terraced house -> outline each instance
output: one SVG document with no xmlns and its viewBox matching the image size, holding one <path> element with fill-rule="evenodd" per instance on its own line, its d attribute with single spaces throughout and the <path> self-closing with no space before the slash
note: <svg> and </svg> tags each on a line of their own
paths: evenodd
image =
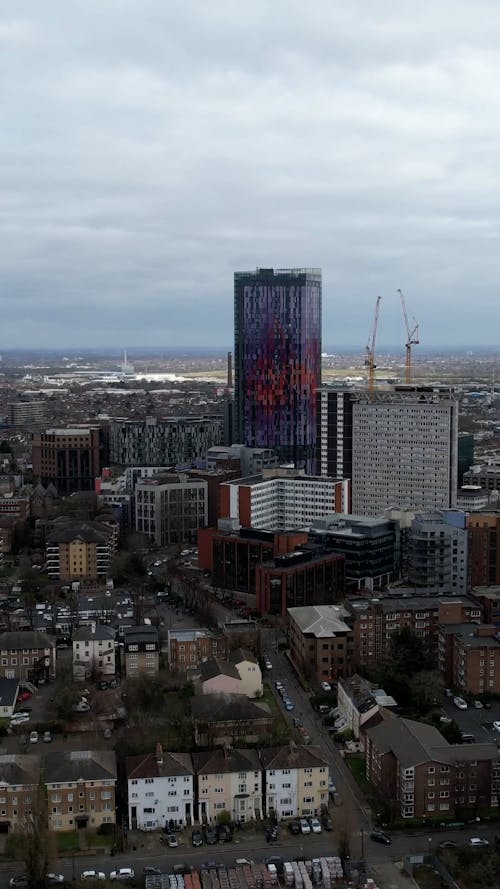
<svg viewBox="0 0 500 889">
<path fill-rule="evenodd" d="M 298 745 L 292 742 L 287 746 L 260 750 L 260 758 L 264 771 L 264 782 L 267 812 L 268 816 L 274 815 L 278 818 L 314 816 L 320 814 L 321 806 L 328 803 L 328 790 L 329 768 L 328 762 L 319 747 Z"/>
</svg>

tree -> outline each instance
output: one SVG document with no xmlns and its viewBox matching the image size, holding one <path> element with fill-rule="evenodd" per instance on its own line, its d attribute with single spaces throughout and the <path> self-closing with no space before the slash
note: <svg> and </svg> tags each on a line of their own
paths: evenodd
<svg viewBox="0 0 500 889">
<path fill-rule="evenodd" d="M 34 790 L 33 807 L 31 813 L 26 815 L 20 831 L 22 840 L 19 846 L 19 854 L 26 867 L 26 873 L 29 880 L 30 889 L 44 889 L 46 882 L 46 875 L 51 869 L 50 865 L 55 855 L 55 845 L 54 838 L 48 828 L 48 806 L 45 785 L 39 784 Z"/>
<path fill-rule="evenodd" d="M 409 677 L 424 670 L 432 668 L 434 666 L 428 650 L 420 637 L 409 627 L 405 626 L 391 635 L 387 660 L 387 665 Z"/>
</svg>

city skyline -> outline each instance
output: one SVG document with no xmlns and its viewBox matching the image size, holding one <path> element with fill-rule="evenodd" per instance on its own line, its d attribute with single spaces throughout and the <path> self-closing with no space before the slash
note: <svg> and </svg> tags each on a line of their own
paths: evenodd
<svg viewBox="0 0 500 889">
<path fill-rule="evenodd" d="M 2 259 L 0 353 L 8 348 L 174 346 L 221 348 L 232 341 L 232 276 L 238 267 L 321 267 L 323 271 L 323 342 L 330 351 L 367 344 L 376 296 L 382 294 L 378 342 L 381 349 L 404 342 L 405 332 L 397 288 L 405 293 L 409 313 L 419 321 L 421 347 L 494 345 L 499 317 L 498 283 L 500 269 L 497 211 L 500 198 L 498 100 L 491 86 L 497 81 L 500 9 L 490 0 L 470 4 L 450 0 L 409 9 L 385 0 L 369 11 L 360 0 L 348 5 L 319 0 L 304 19 L 303 6 L 294 0 L 281 4 L 226 2 L 204 5 L 188 0 L 180 6 L 161 0 L 66 3 L 56 0 L 48 8 L 30 0 L 20 6 L 9 0 L 0 13 L 4 123 L 0 166 Z"/>
</svg>

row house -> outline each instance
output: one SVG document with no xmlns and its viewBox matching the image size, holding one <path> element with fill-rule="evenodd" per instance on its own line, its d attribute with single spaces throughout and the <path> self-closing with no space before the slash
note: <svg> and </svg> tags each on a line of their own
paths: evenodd
<svg viewBox="0 0 500 889">
<path fill-rule="evenodd" d="M 149 754 L 127 757 L 125 765 L 128 794 L 128 816 L 129 824 L 132 829 L 147 830 L 168 827 L 172 821 L 177 828 L 192 824 L 194 817 L 194 771 L 191 754 L 164 752 L 161 744 L 158 743 L 154 754 Z"/>
<path fill-rule="evenodd" d="M 389 807 L 393 815 L 407 819 L 419 818 L 461 820 L 465 817 L 498 808 L 500 789 L 500 753 L 495 744 L 487 743 L 450 745 L 436 727 L 411 720 L 403 719 L 388 714 L 383 721 L 366 731 L 366 776 Z"/>
<path fill-rule="evenodd" d="M 116 659 L 115 630 L 108 626 L 94 623 L 88 627 L 81 627 L 74 631 L 72 639 L 73 657 L 73 678 L 77 681 L 84 681 L 90 677 L 95 678 L 115 675 Z"/>
<path fill-rule="evenodd" d="M 56 674 L 56 656 L 55 645 L 52 639 L 44 632 L 32 630 L 21 630 L 0 633 L 0 654 L 1 664 L 0 675 L 5 678 L 36 682 L 42 679 L 47 679 Z"/>
<path fill-rule="evenodd" d="M 185 754 L 164 752 L 160 744 L 156 745 L 156 753 L 127 758 L 125 767 L 127 780 L 129 824 L 134 828 L 145 830 L 188 826 L 198 822 L 204 824 L 216 822 L 222 812 L 228 812 L 232 820 L 242 823 L 259 818 L 264 814 L 281 818 L 317 815 L 328 800 L 329 763 L 317 746 L 298 746 L 291 742 L 290 746 L 258 750 L 222 747 Z"/>
<path fill-rule="evenodd" d="M 95 830 L 103 824 L 114 824 L 116 820 L 116 787 L 117 775 L 116 758 L 113 751 L 105 750 L 76 750 L 50 753 L 44 757 L 44 782 L 47 789 L 48 821 L 50 830 L 70 830 L 88 828 Z"/>
<path fill-rule="evenodd" d="M 443 625 L 439 627 L 438 665 L 447 683 L 463 693 L 477 696 L 485 693 L 500 694 L 500 641 L 498 627 L 490 624 L 465 623 L 458 625 Z"/>
<path fill-rule="evenodd" d="M 262 770 L 258 754 L 255 750 L 217 748 L 204 752 L 195 752 L 192 756 L 197 778 L 198 818 L 201 823 L 214 822 L 223 810 L 230 813 L 232 820 L 243 822 L 260 817 L 262 809 Z"/>
<path fill-rule="evenodd" d="M 290 746 L 260 750 L 260 758 L 265 774 L 265 787 L 267 815 L 279 818 L 315 816 L 321 812 L 321 807 L 328 803 L 328 790 L 329 770 L 328 761 L 318 746 L 298 746 L 291 742 Z"/>
<path fill-rule="evenodd" d="M 357 668 L 376 668 L 387 655 L 392 634 L 406 627 L 410 628 L 433 652 L 437 652 L 439 624 L 478 622 L 482 619 L 482 610 L 480 604 L 471 596 L 416 596 L 408 595 L 378 597 L 347 600 L 346 607 L 350 613 L 346 621 L 352 625 L 354 640 L 354 657 Z"/>
</svg>

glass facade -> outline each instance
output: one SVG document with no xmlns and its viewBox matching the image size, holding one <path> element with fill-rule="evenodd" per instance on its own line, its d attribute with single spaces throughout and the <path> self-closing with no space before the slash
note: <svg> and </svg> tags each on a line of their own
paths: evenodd
<svg viewBox="0 0 500 889">
<path fill-rule="evenodd" d="M 277 450 L 282 462 L 289 462 L 310 472 L 315 471 L 316 415 L 315 391 L 321 380 L 321 271 L 317 269 L 292 269 L 286 270 L 258 269 L 254 272 L 236 272 L 234 280 L 235 334 L 235 411 L 234 426 L 235 440 L 250 447 L 268 447 Z"/>
</svg>

